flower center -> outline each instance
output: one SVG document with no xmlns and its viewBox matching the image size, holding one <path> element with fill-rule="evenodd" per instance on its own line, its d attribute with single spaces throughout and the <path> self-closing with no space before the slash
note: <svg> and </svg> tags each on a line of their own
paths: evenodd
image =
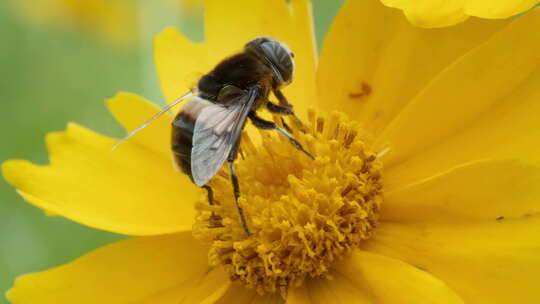
<svg viewBox="0 0 540 304">
<path fill-rule="evenodd" d="M 307 124 L 302 129 L 292 120 L 286 125 L 276 118 L 276 122 L 290 131 L 309 152 L 317 157 L 313 160 L 297 149 L 276 132 L 262 131 L 262 145 L 256 148 L 245 133 L 242 139 L 242 153 L 236 163 L 241 193 L 239 203 L 244 209 L 248 225 L 253 235 L 248 238 L 242 227 L 227 172 L 220 172 L 209 184 L 214 190 L 215 205 L 210 206 L 206 199 L 197 203 L 198 215 L 194 228 L 194 236 L 210 244 L 209 258 L 211 265 L 222 265 L 230 275 L 231 279 L 240 281 L 261 293 L 272 293 L 278 291 L 285 295 L 288 288 L 301 285 L 307 276 L 318 277 L 325 276 L 333 261 L 343 256 L 371 236 L 372 230 L 377 226 L 378 212 L 382 200 L 381 163 L 374 152 L 368 150 L 367 135 L 341 113 L 334 112 L 326 118 L 309 111 Z"/>
</svg>

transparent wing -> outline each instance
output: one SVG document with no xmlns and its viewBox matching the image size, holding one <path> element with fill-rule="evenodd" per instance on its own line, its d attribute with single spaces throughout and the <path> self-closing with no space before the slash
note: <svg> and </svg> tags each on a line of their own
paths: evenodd
<svg viewBox="0 0 540 304">
<path fill-rule="evenodd" d="M 256 94 L 251 91 L 237 97 L 230 102 L 228 107 L 218 104 L 214 104 L 203 109 L 197 118 L 195 124 L 192 141 L 193 145 L 191 153 L 191 169 L 193 179 L 196 185 L 201 186 L 206 184 L 220 169 L 239 139 L 240 133 L 245 123 L 248 114 L 255 99 Z"/>
</svg>

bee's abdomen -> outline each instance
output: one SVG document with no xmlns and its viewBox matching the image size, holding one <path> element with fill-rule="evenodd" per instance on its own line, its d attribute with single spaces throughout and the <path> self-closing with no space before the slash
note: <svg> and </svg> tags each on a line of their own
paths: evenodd
<svg viewBox="0 0 540 304">
<path fill-rule="evenodd" d="M 177 114 L 172 123 L 172 127 L 171 148 L 173 157 L 173 161 L 180 170 L 192 178 L 191 165 L 191 156 L 193 132 L 196 120 L 201 110 L 210 104 L 210 102 L 199 97 L 195 96 L 185 104 L 182 110 Z"/>
</svg>

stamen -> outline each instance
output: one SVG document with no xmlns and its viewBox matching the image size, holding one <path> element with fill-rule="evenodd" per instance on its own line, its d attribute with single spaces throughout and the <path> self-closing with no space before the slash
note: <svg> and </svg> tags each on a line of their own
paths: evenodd
<svg viewBox="0 0 540 304">
<path fill-rule="evenodd" d="M 239 281 L 261 293 L 279 292 L 285 297 L 288 288 L 302 285 L 306 277 L 325 277 L 332 263 L 358 246 L 372 235 L 372 231 L 378 224 L 378 214 L 382 200 L 382 165 L 378 158 L 382 151 L 377 154 L 367 148 L 370 144 L 367 135 L 343 114 L 335 112 L 326 117 L 320 116 L 310 109 L 307 122 L 301 126 L 291 119 L 285 123 L 291 128 L 291 133 L 305 149 L 317 157 L 313 161 L 276 132 L 263 131 L 263 143 L 256 148 L 246 132 L 242 137 L 242 148 L 246 158 L 237 161 L 237 171 L 240 183 L 241 195 L 239 203 L 244 209 L 249 228 L 254 234 L 250 237 L 246 237 L 239 219 L 228 175 L 219 173 L 209 184 L 214 190 L 215 205 L 210 206 L 204 198 L 196 204 L 199 213 L 194 226 L 194 236 L 210 245 L 209 260 L 212 265 L 221 265 L 229 273 L 231 280 Z M 274 117 L 275 122 L 282 127 L 281 117 Z"/>
</svg>

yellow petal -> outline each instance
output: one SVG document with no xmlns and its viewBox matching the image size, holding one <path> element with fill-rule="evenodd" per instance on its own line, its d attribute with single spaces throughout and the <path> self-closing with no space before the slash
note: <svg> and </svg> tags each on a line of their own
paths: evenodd
<svg viewBox="0 0 540 304">
<path fill-rule="evenodd" d="M 173 29 L 167 29 L 156 38 L 155 45 L 155 58 L 158 75 L 161 82 L 161 86 L 167 100 L 171 101 L 184 93 L 190 88 L 196 85 L 198 78 L 207 73 L 224 58 L 242 50 L 245 43 L 254 38 L 262 35 L 271 36 L 289 45 L 295 54 L 296 69 L 293 83 L 283 91 L 291 103 L 295 105 L 298 113 L 302 113 L 309 105 L 316 103 L 315 80 L 316 55 L 312 23 L 311 8 L 308 0 L 293 0 L 289 5 L 284 1 L 245 1 L 235 2 L 207 1 L 205 9 L 205 44 L 195 44 L 187 39 L 184 35 Z"/>
<path fill-rule="evenodd" d="M 506 22 L 491 22 L 475 19 L 454 27 L 435 30 L 421 29 L 410 25 L 400 12 L 386 8 L 377 1 L 361 1 L 351 0 L 340 10 L 324 42 L 317 78 L 320 108 L 328 111 L 339 109 L 363 124 L 363 127 L 375 135 L 379 134 L 402 109 L 428 82 L 451 63 L 477 45 L 483 42 L 504 26 Z"/>
<path fill-rule="evenodd" d="M 446 284 L 428 273 L 401 261 L 373 253 L 358 250 L 336 265 L 336 271 L 350 280 L 360 288 L 369 291 L 372 295 L 375 303 L 388 304 L 399 303 L 439 303 L 456 304 L 464 302 Z"/>
<path fill-rule="evenodd" d="M 464 13 L 463 8 L 465 4 L 466 0 L 381 0 L 385 5 L 403 10 L 404 13 L 409 21 L 416 26 L 428 28 L 451 26 L 466 20 L 468 16 Z"/>
<path fill-rule="evenodd" d="M 107 100 L 107 106 L 114 116 L 125 128 L 127 132 L 132 131 L 160 111 L 159 107 L 146 100 L 141 97 L 131 93 L 119 93 L 114 97 Z M 157 119 L 133 136 L 129 138 L 130 142 L 139 144 L 155 152 L 160 154 L 164 157 L 170 157 L 171 122 L 173 117 L 170 114 L 166 113 Z"/>
<path fill-rule="evenodd" d="M 195 213 L 193 204 L 200 194 L 196 187 L 187 181 L 187 177 L 173 169 L 169 158 L 164 157 L 136 143 L 127 142 L 114 151 L 110 150 L 116 140 L 98 134 L 71 123 L 65 132 L 52 133 L 47 136 L 47 144 L 50 155 L 50 165 L 42 166 L 21 160 L 12 160 L 3 164 L 3 173 L 8 182 L 17 188 L 19 193 L 29 202 L 43 209 L 89 226 L 114 232 L 135 235 L 145 235 L 169 233 L 191 229 Z"/>
<path fill-rule="evenodd" d="M 216 267 L 206 273 L 202 279 L 197 281 L 190 289 L 186 290 L 184 296 L 181 301 L 176 303 L 182 304 L 203 303 L 215 303 L 227 290 L 231 283 L 222 267 Z"/>
<path fill-rule="evenodd" d="M 483 18 L 506 18 L 511 17 L 527 10 L 531 8 L 538 3 L 538 0 L 499 0 L 495 1 L 485 0 L 466 0 L 464 9 L 466 14 L 471 16 L 475 16 Z"/>
<path fill-rule="evenodd" d="M 466 129 L 453 135 L 441 143 L 427 150 L 413 156 L 406 161 L 386 170 L 385 179 L 385 188 L 389 190 L 409 184 L 428 177 L 439 174 L 461 164 L 480 159 L 528 158 L 533 159 L 540 159 L 540 149 L 538 139 L 540 135 L 540 122 L 538 118 L 540 114 L 540 68 L 510 96 L 487 112 Z"/>
<path fill-rule="evenodd" d="M 287 300 L 287 304 L 323 304 L 327 303 L 344 304 L 354 303 L 357 304 L 369 304 L 373 303 L 372 299 L 368 291 L 363 290 L 357 286 L 354 282 L 339 273 L 334 271 L 330 273 L 331 277 L 330 279 L 322 278 L 308 278 L 303 286 L 297 288 L 293 288 L 288 291 Z"/>
<path fill-rule="evenodd" d="M 211 67 L 207 57 L 207 53 L 213 50 L 208 50 L 206 46 L 202 44 L 197 44 L 193 42 L 174 28 L 167 28 L 156 37 L 154 41 L 154 59 L 158 76 L 160 81 L 160 86 L 165 98 L 168 102 L 172 102 L 184 94 L 190 89 L 196 87 L 198 79 L 208 71 Z"/>
<path fill-rule="evenodd" d="M 540 31 L 533 30 L 540 27 L 540 9 L 515 20 L 503 30 L 495 34 L 490 40 L 474 49 L 456 61 L 435 78 L 429 85 L 420 92 L 378 138 L 376 146 L 380 148 L 390 145 L 392 152 L 385 157 L 385 164 L 387 168 L 416 155 L 433 146 L 466 129 L 480 120 L 498 105 L 507 103 L 511 97 L 514 101 L 522 93 L 518 90 L 528 82 L 537 70 L 540 62 Z"/>
<path fill-rule="evenodd" d="M 404 13 L 412 24 L 417 26 L 430 28 L 450 26 L 463 21 L 469 16 L 473 16 L 490 19 L 499 18 L 508 18 L 532 8 L 539 0 L 498 0 L 494 1 L 490 0 L 381 0 L 385 5 L 403 10 Z"/>
<path fill-rule="evenodd" d="M 304 286 L 303 286 L 296 288 L 292 288 L 288 290 L 287 299 L 286 303 L 289 304 L 310 304 L 314 303 L 311 299 L 308 289 Z"/>
<path fill-rule="evenodd" d="M 256 292 L 252 289 L 248 289 L 240 283 L 233 283 L 226 286 L 228 287 L 226 291 L 215 303 L 217 304 L 240 303 L 252 303 L 254 299 L 258 296 Z"/>
<path fill-rule="evenodd" d="M 254 304 L 261 303 L 270 304 L 274 303 L 278 304 L 284 302 L 279 294 L 273 294 L 259 295 L 253 289 L 248 289 L 243 285 L 239 283 L 232 283 L 221 267 L 217 267 L 208 272 L 203 279 L 197 282 L 196 286 L 185 292 L 185 295 L 179 303 L 183 304 L 200 303 L 213 303 L 217 304 L 240 303 L 249 303 Z"/>
<path fill-rule="evenodd" d="M 208 269 L 206 249 L 191 237 L 189 232 L 172 235 L 137 238 L 121 241 L 96 250 L 75 260 L 68 264 L 42 272 L 25 275 L 17 279 L 14 286 L 7 294 L 8 299 L 13 303 L 22 304 L 37 304 L 42 303 L 69 304 L 78 303 L 82 304 L 109 303 L 113 304 L 132 303 L 157 303 L 168 304 L 179 303 L 180 299 L 200 281 L 204 279 Z"/>
<path fill-rule="evenodd" d="M 381 216 L 386 221 L 443 220 L 472 220 L 485 219 L 489 220 L 500 219 L 519 218 L 526 214 L 534 214 L 540 212 L 540 164 L 517 160 L 501 160 L 499 161 L 483 161 L 467 164 L 419 182 L 385 194 L 385 201 Z"/>
<path fill-rule="evenodd" d="M 250 304 L 271 304 L 276 303 L 274 304 L 284 303 L 283 299 L 279 293 L 271 294 L 259 295 L 255 290 L 246 288 L 243 284 L 239 283 L 232 283 L 227 285 L 227 290 L 217 299 L 213 299 L 215 304 L 243 303 Z"/>
<path fill-rule="evenodd" d="M 537 286 L 540 273 L 540 256 L 537 251 L 540 240 L 540 216 L 531 216 L 519 219 L 487 220 L 470 223 L 460 223 L 448 224 L 431 221 L 402 224 L 383 221 L 376 231 L 373 238 L 365 246 L 367 250 L 398 259 L 424 270 L 432 274 L 443 281 L 461 296 L 465 303 L 537 303 L 540 298 L 540 291 Z"/>
<path fill-rule="evenodd" d="M 459 128 L 447 136 L 444 140 L 434 139 L 435 143 L 429 148 L 409 155 L 406 160 L 393 166 L 389 165 L 391 156 L 390 152 L 385 162 L 386 167 L 385 176 L 385 187 L 388 191 L 444 172 L 462 164 L 481 159 L 494 159 L 519 158 L 540 159 L 540 145 L 538 139 L 540 135 L 540 122 L 537 118 L 540 114 L 540 70 L 537 66 L 535 71 L 518 85 L 508 96 L 496 100 L 494 104 L 471 122 L 464 128 Z M 423 137 L 423 131 L 421 126 L 415 126 L 419 128 L 403 132 L 417 132 L 418 139 L 412 136 L 405 134 L 403 136 L 420 144 L 419 139 Z M 445 115 L 430 107 L 433 111 L 433 115 L 441 122 Z M 460 108 L 469 108 L 465 105 L 447 106 L 458 112 Z M 438 121 L 436 125 L 431 125 L 428 129 L 439 129 L 441 126 Z M 400 151 L 396 148 L 392 152 L 398 155 Z M 459 120 L 459 112 L 453 115 Z M 427 118 L 422 120 L 428 125 Z M 507 77 L 513 77 L 513 73 Z"/>
</svg>

